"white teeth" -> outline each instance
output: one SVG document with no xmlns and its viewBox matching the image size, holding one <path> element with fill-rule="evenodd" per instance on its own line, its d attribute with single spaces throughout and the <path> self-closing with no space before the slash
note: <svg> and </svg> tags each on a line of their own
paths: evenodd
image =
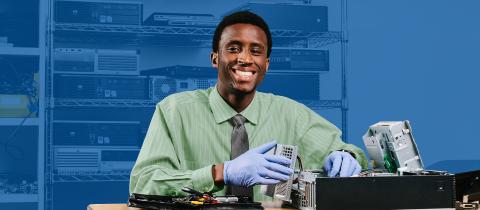
<svg viewBox="0 0 480 210">
<path fill-rule="evenodd" d="M 236 70 L 236 73 L 242 76 L 248 77 L 246 76 L 251 76 L 254 74 L 252 72 L 244 71 L 242 71 Z"/>
</svg>

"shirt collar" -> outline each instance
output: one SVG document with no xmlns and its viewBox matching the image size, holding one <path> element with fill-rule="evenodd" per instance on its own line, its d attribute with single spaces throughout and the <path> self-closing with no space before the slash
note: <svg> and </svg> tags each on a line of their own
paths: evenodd
<svg viewBox="0 0 480 210">
<path fill-rule="evenodd" d="M 221 96 L 218 91 L 216 85 L 212 90 L 209 95 L 209 103 L 215 119 L 216 123 L 221 123 L 228 120 L 237 114 L 238 114 Z M 255 94 L 254 98 L 251 103 L 247 107 L 247 108 L 240 113 L 243 116 L 250 122 L 257 125 L 259 114 L 259 108 L 257 96 L 259 94 Z"/>
</svg>

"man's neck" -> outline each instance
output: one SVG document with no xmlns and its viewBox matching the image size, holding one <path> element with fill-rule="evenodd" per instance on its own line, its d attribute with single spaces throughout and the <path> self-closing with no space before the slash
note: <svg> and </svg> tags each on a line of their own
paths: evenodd
<svg viewBox="0 0 480 210">
<path fill-rule="evenodd" d="M 239 113 L 246 109 L 248 106 L 253 100 L 255 94 L 255 90 L 251 93 L 246 94 L 242 93 L 236 93 L 224 92 L 220 91 L 217 87 L 217 90 L 222 98 L 238 113 Z"/>
</svg>

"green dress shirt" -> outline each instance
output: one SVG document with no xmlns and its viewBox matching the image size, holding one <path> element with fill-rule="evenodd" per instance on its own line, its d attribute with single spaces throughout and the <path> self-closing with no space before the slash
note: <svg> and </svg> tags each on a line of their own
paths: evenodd
<svg viewBox="0 0 480 210">
<path fill-rule="evenodd" d="M 130 186 L 130 193 L 165 195 L 184 195 L 180 188 L 187 186 L 202 192 L 214 192 L 218 195 L 224 195 L 224 188 L 215 186 L 212 174 L 212 166 L 230 159 L 232 125 L 227 121 L 238 113 L 225 102 L 215 87 L 205 90 L 198 90 L 173 94 L 158 103 L 136 163 L 131 173 Z M 285 97 L 260 92 L 256 92 L 253 100 L 246 109 L 239 113 L 247 119 L 245 125 L 248 135 L 250 149 L 276 139 L 279 144 L 297 145 L 299 149 L 298 153 L 301 158 L 305 169 L 322 169 L 324 159 L 330 152 L 343 149 L 353 152 L 364 169 L 368 165 L 362 150 L 341 140 L 341 133 L 339 129 L 304 105 Z M 254 186 L 255 200 L 269 200 L 259 190 L 260 186 Z"/>
</svg>

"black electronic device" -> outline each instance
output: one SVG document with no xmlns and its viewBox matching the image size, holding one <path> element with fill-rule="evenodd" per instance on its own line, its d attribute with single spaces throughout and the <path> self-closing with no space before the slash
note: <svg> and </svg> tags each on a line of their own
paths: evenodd
<svg viewBox="0 0 480 210">
<path fill-rule="evenodd" d="M 210 14 L 206 14 L 184 13 L 174 13 L 154 12 L 144 21 L 144 25 L 153 26 L 162 26 L 185 27 L 203 27 L 212 28 L 216 27 L 219 22 L 214 15 Z"/>
<path fill-rule="evenodd" d="M 123 1 L 125 2 L 97 1 L 82 1 L 58 0 L 55 3 L 55 21 L 58 23 L 72 23 L 95 24 L 105 24 L 128 25 L 141 25 L 143 20 L 143 10 L 142 3 L 138 2 L 131 2 Z"/>
<path fill-rule="evenodd" d="M 321 50 L 299 49 L 273 49 L 270 58 L 270 62 L 269 69 L 279 71 L 289 71 L 296 72 L 300 71 L 313 72 L 322 72 L 329 71 L 329 50 Z"/>
<path fill-rule="evenodd" d="M 140 74 L 142 75 L 159 76 L 167 76 L 173 78 L 216 78 L 217 76 L 217 70 L 211 67 L 189 66 L 179 65 L 175 65 L 173 66 L 169 66 L 151 69 L 146 70 L 142 70 Z"/>
<path fill-rule="evenodd" d="M 316 209 L 328 210 L 357 209 L 412 209 L 455 208 L 455 177 L 452 175 L 413 175 L 411 176 L 388 176 L 366 177 L 340 177 L 336 178 L 320 177 L 316 178 L 315 182 L 316 204 Z"/>
<path fill-rule="evenodd" d="M 55 48 L 53 55 L 54 60 L 53 62 L 54 72 L 64 72 L 85 73 L 91 73 L 95 72 L 95 62 L 96 58 L 94 49 L 67 48 Z"/>
<path fill-rule="evenodd" d="M 199 89 L 206 89 L 215 86 L 217 80 L 213 78 L 174 78 L 162 76 L 152 76 L 151 78 L 152 86 L 151 84 L 152 90 L 152 99 L 155 101 L 159 101 L 171 94 L 185 91 L 189 91 Z"/>
<path fill-rule="evenodd" d="M 324 32 L 328 31 L 328 7 L 324 6 L 310 5 L 276 4 L 270 3 L 249 3 L 224 14 L 227 15 L 233 13 L 233 12 L 247 10 L 260 15 L 269 25 L 270 29 L 297 30 L 308 32 Z"/>
<path fill-rule="evenodd" d="M 149 82 L 147 78 L 143 77 L 119 76 L 82 75 L 74 75 L 58 74 L 54 76 L 54 98 L 67 98 L 90 99 L 142 99 L 144 100 L 149 99 Z"/>
<path fill-rule="evenodd" d="M 59 120 L 53 122 L 53 145 L 88 146 L 140 146 L 140 122 L 136 121 L 57 121 Z"/>
</svg>

